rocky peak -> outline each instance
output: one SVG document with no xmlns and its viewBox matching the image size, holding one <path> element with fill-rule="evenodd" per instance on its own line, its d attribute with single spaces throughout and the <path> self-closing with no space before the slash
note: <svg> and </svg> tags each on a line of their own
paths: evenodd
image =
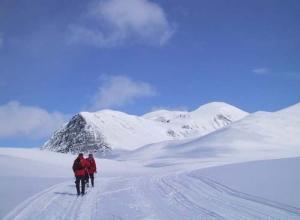
<svg viewBox="0 0 300 220">
<path fill-rule="evenodd" d="M 89 125 L 81 114 L 76 114 L 63 128 L 56 131 L 49 141 L 46 142 L 42 148 L 47 149 L 53 151 L 64 153 L 76 153 L 81 152 L 86 153 L 99 152 L 105 154 L 106 152 L 111 150 L 109 146 L 105 141 L 103 135 L 97 130 L 93 129 L 93 126 Z"/>
</svg>

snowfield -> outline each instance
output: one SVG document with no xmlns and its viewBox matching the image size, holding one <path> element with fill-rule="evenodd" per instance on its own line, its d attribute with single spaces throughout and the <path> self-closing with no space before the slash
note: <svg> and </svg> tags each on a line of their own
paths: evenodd
<svg viewBox="0 0 300 220">
<path fill-rule="evenodd" d="M 77 197 L 71 167 L 76 155 L 56 153 L 45 150 L 29 149 L 0 148 L 0 166 L 5 168 L 0 174 L 1 178 L 0 187 L 1 201 L 0 218 L 7 220 L 13 219 L 28 220 L 68 219 L 72 220 L 79 219 L 126 219 L 130 220 L 143 219 L 171 220 L 194 219 L 227 219 L 231 220 L 252 219 L 280 219 L 285 220 L 300 219 L 300 156 L 300 104 L 298 104 L 277 112 L 258 112 L 250 115 L 223 128 L 204 136 L 178 140 L 169 140 L 144 146 L 131 151 L 119 151 L 109 159 L 96 159 L 98 170 L 94 188 L 89 188 L 87 194 L 82 197 Z M 154 114 L 143 117 L 154 117 L 153 120 L 163 120 Z M 10 198 L 18 198 L 9 203 L 5 202 Z"/>
<path fill-rule="evenodd" d="M 202 169 L 200 167 L 213 166 L 211 162 L 206 160 L 193 161 L 189 164 L 164 166 L 146 167 L 127 161 L 118 161 L 98 159 L 99 172 L 96 176 L 95 188 L 89 189 L 87 195 L 77 198 L 71 167 L 74 156 L 38 150 L 32 150 L 14 149 L 0 148 L 1 166 L 9 161 L 16 166 L 8 172 L 1 173 L 1 195 L 6 195 L 6 197 L 1 196 L 1 204 L 6 204 L 6 198 L 21 197 L 24 201 L 20 204 L 20 199 L 13 202 L 5 210 L 1 209 L 1 217 L 6 216 L 2 219 L 151 219 L 300 219 L 300 192 L 299 187 L 300 173 L 294 172 L 295 168 L 300 166 L 300 158 L 295 158 L 279 160 L 271 160 L 237 164 Z M 65 179 L 54 179 L 55 171 L 59 176 L 65 174 Z M 28 174 L 31 178 L 26 177 L 24 167 L 29 170 Z M 11 184 L 11 178 L 15 178 L 18 182 Z M 43 157 L 49 153 L 48 160 L 44 161 Z M 61 161 L 60 165 L 55 165 L 55 161 Z M 263 169 L 267 163 L 269 169 Z M 29 183 L 23 184 L 26 179 Z M 249 176 L 244 181 L 245 176 Z"/>
</svg>

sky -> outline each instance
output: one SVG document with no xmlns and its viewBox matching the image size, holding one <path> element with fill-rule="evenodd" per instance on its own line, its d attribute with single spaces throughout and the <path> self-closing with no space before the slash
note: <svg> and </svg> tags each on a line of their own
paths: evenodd
<svg viewBox="0 0 300 220">
<path fill-rule="evenodd" d="M 138 115 L 157 109 L 184 110 L 193 110 L 206 103 L 217 101 L 223 101 L 249 112 L 262 111 L 275 111 L 300 102 L 300 0 L 188 0 L 61 0 L 44 1 L 38 0 L 20 1 L 0 0 L 0 146 L 15 146 L 20 147 L 39 146 L 50 137 L 52 133 L 77 112 L 84 111 L 95 111 L 108 108 Z"/>
</svg>

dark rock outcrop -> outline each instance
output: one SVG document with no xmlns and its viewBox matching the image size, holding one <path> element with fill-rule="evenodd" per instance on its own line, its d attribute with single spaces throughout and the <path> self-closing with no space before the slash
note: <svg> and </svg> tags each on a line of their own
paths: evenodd
<svg viewBox="0 0 300 220">
<path fill-rule="evenodd" d="M 87 153 L 94 153 L 106 155 L 105 154 L 111 151 L 111 149 L 104 139 L 103 135 L 98 131 L 94 129 L 91 125 L 87 124 L 85 119 L 79 114 L 77 114 L 62 128 L 56 131 L 49 141 L 46 142 L 42 148 L 42 149 L 46 149 L 52 151 L 64 153 L 73 153 L 75 154 L 80 152 Z"/>
</svg>

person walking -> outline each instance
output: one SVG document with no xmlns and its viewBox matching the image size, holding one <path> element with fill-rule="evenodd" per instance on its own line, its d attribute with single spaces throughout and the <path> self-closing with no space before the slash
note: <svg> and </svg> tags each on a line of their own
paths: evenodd
<svg viewBox="0 0 300 220">
<path fill-rule="evenodd" d="M 82 153 L 79 153 L 78 157 L 75 160 L 72 167 L 76 179 L 75 181 L 77 193 L 78 197 L 80 194 L 83 195 L 85 194 L 85 176 L 86 162 L 84 158 Z M 80 189 L 80 183 L 81 185 L 81 192 Z"/>
<path fill-rule="evenodd" d="M 93 156 L 93 154 L 89 154 L 88 158 L 87 159 L 89 163 L 89 166 L 87 170 L 88 170 L 88 173 L 91 180 L 91 184 L 93 188 L 94 186 L 94 173 L 97 173 L 97 168 L 95 160 Z"/>
<path fill-rule="evenodd" d="M 85 160 L 86 167 L 85 165 L 85 179 L 84 177 L 85 181 L 86 187 L 89 187 L 89 178 L 90 176 L 88 171 L 90 168 L 90 163 L 87 157 Z"/>
</svg>

